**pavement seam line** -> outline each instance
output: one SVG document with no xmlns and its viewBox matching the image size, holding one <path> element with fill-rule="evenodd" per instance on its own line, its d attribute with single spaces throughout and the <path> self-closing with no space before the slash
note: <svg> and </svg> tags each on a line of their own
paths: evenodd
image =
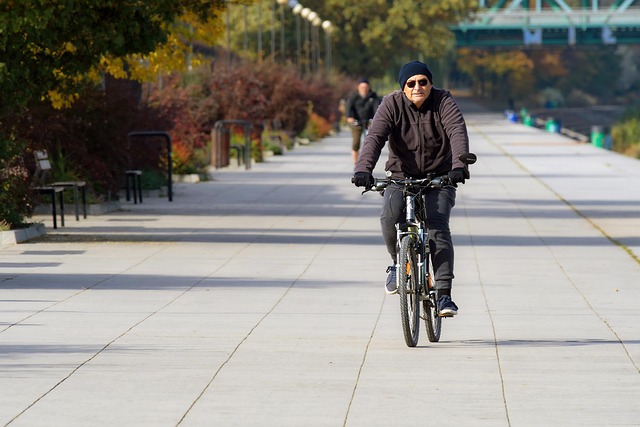
<svg viewBox="0 0 640 427">
<path fill-rule="evenodd" d="M 7 327 L 0 331 L 1 334 L 10 328 L 19 324 L 39 314 L 44 312 L 77 296 L 119 275 L 126 272 L 132 268 L 137 266 L 141 264 L 153 255 L 149 255 L 148 257 L 131 266 L 120 272 L 109 276 L 99 281 L 88 287 L 84 287 L 80 290 L 73 294 L 42 309 L 37 311 L 22 319 L 7 326 Z M 156 251 L 160 252 L 161 250 Z"/>
<path fill-rule="evenodd" d="M 487 141 L 501 152 L 515 164 L 520 168 L 545 187 L 561 201 L 565 204 L 575 213 L 583 219 L 613 244 L 621 249 L 631 257 L 636 263 L 640 265 L 640 258 L 627 246 L 625 244 L 610 236 L 599 226 L 572 204 L 558 193 L 545 182 L 528 169 L 519 161 L 502 147 L 494 141 L 485 133 L 476 128 L 474 130 L 481 134 Z"/>
<path fill-rule="evenodd" d="M 519 161 L 502 147 L 494 141 L 487 135 L 479 129 L 475 129 L 492 145 L 500 151 L 518 167 L 534 179 L 554 195 L 557 199 L 563 203 L 578 216 L 582 218 L 603 236 L 616 246 L 620 248 L 632 258 L 636 263 L 640 265 L 640 258 L 634 254 L 632 250 L 622 243 L 610 236 L 600 227 L 540 178 L 527 168 Z M 592 312 L 609 330 L 614 336 L 623 349 L 629 360 L 638 373 L 640 373 L 640 367 L 634 360 L 625 343 L 609 322 L 598 313 L 586 296 L 568 274 L 556 257 L 553 251 L 549 250 L 559 267 L 571 285 L 579 294 Z"/>
<path fill-rule="evenodd" d="M 283 294 L 255 325 L 249 331 L 237 345 L 221 365 L 220 365 L 211 378 L 180 419 L 176 425 L 176 427 L 182 424 L 187 416 L 206 392 L 215 380 L 219 373 L 224 368 L 246 340 L 251 336 L 254 331 L 264 320 L 268 316 L 269 316 L 308 270 L 315 260 L 321 250 L 325 247 L 327 242 L 336 234 L 336 230 L 339 229 L 349 215 L 345 215 L 344 219 L 334 232 L 330 234 L 313 258 L 308 264 L 305 269 L 291 284 Z M 255 242 L 261 237 L 267 234 L 267 231 L 272 229 L 278 224 L 286 220 L 302 208 L 302 204 L 288 213 L 289 214 L 273 224 L 265 231 L 254 239 L 253 242 L 249 243 L 242 248 L 245 248 Z M 278 187 L 272 188 L 270 193 L 274 192 L 279 188 L 283 185 L 279 185 Z M 268 195 L 265 193 L 260 200 Z M 355 210 L 354 206 L 349 214 Z M 314 195 L 311 200 L 318 196 Z"/>
<path fill-rule="evenodd" d="M 510 419 L 509 410 L 506 393 L 506 387 L 503 373 L 498 341 L 493 317 L 490 309 L 487 295 L 481 273 L 480 267 L 478 263 L 478 256 L 473 234 L 469 231 L 469 235 L 474 256 L 476 269 L 478 280 L 491 326 L 494 343 L 494 348 L 500 381 L 503 404 L 507 425 L 511 427 L 511 423 Z M 464 209 L 465 215 L 465 219 L 467 223 L 467 228 L 470 230 L 469 216 L 465 205 Z"/>
<path fill-rule="evenodd" d="M 291 284 L 282 295 L 274 304 L 260 319 L 248 332 L 214 373 L 211 378 L 191 404 L 176 424 L 176 427 L 183 423 L 187 416 L 204 395 L 213 383 L 223 368 L 229 363 L 231 359 L 240 348 L 245 341 L 250 337 L 258 326 L 269 316 L 288 294 L 293 287 L 297 284 L 300 279 L 309 269 L 314 262 L 320 251 L 325 247 L 327 242 L 336 234 L 335 230 L 327 238 L 310 261 L 305 268 Z M 291 211 L 289 215 L 271 226 L 267 231 L 273 229 L 276 225 L 292 215 L 302 207 L 299 206 Z M 265 230 L 262 234 L 254 239 L 253 243 L 259 238 L 267 234 Z M 348 216 L 347 214 L 340 225 L 342 225 Z M 245 248 L 251 244 L 247 244 L 242 248 Z M 351 212 L 356 209 L 354 207 Z"/>
<path fill-rule="evenodd" d="M 382 300 L 378 314 L 365 348 L 363 355 L 362 360 L 357 373 L 354 385 L 345 416 L 343 424 L 343 427 L 347 426 L 347 423 L 352 405 L 356 394 L 363 369 L 367 359 L 369 349 L 373 338 L 377 329 L 380 320 L 384 305 L 387 299 L 385 295 Z"/>
<path fill-rule="evenodd" d="M 614 329 L 610 323 L 598 313 L 588 299 L 567 273 L 560 263 L 556 260 L 563 274 L 578 293 L 583 299 L 589 308 L 593 313 L 600 321 L 604 323 L 609 330 L 615 337 L 618 342 L 622 347 L 628 358 L 636 370 L 640 375 L 640 366 L 637 365 L 627 347 L 624 342 Z M 553 253 L 552 255 L 555 260 L 555 256 Z"/>
<path fill-rule="evenodd" d="M 165 304 L 156 310 L 152 312 L 131 326 L 122 333 L 103 346 L 100 350 L 74 368 L 69 374 L 64 377 L 53 386 L 5 424 L 5 427 L 14 422 L 18 418 L 44 398 L 61 385 L 79 370 L 97 357 L 118 340 L 127 334 L 138 326 L 176 301 L 207 278 L 208 276 L 199 280 L 191 286 L 173 298 Z M 74 296 L 78 294 L 94 287 L 109 279 L 105 279 L 102 281 L 97 283 L 91 287 L 84 290 L 74 295 Z"/>
<path fill-rule="evenodd" d="M 0 331 L 0 333 L 3 333 L 12 327 L 17 325 L 37 315 L 46 311 L 75 297 L 116 276 L 118 276 L 114 274 L 96 283 L 89 287 L 83 288 L 69 296 L 46 307 L 32 313 L 26 317 L 15 322 L 9 325 Z"/>
<path fill-rule="evenodd" d="M 313 261 L 311 261 L 304 270 L 291 284 L 281 296 L 263 316 L 258 321 L 248 332 L 237 345 L 215 372 L 211 378 L 191 404 L 176 424 L 176 426 L 182 425 L 182 423 L 190 412 L 204 395 L 215 380 L 223 368 L 229 363 L 231 359 L 240 348 L 249 338 L 253 333 L 262 323 L 275 309 L 289 293 L 292 288 L 296 285 L 302 275 L 304 275 L 308 270 Z"/>
<path fill-rule="evenodd" d="M 538 237 L 541 242 L 546 248 L 560 270 L 569 283 L 580 296 L 592 312 L 609 330 L 615 337 L 618 342 L 622 347 L 634 368 L 640 373 L 640 368 L 636 363 L 624 342 L 617 333 L 609 322 L 599 314 L 595 307 L 590 302 L 587 296 L 583 293 L 579 287 L 572 279 L 565 269 L 553 250 L 545 241 L 544 237 L 539 235 L 525 211 L 519 208 L 520 213 L 526 220 L 532 228 L 532 232 Z M 568 207 L 573 208 L 570 204 L 565 201 L 550 188 L 546 187 L 564 202 Z M 592 222 L 586 217 L 584 217 L 579 211 L 575 211 L 590 223 Z M 596 228 L 599 228 L 595 224 L 591 224 Z M 541 184 L 545 185 L 542 181 Z"/>
</svg>

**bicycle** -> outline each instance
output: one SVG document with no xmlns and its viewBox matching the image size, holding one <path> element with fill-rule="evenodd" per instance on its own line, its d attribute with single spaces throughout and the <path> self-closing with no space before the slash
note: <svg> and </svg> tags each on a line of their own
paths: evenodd
<svg viewBox="0 0 640 427">
<path fill-rule="evenodd" d="M 424 203 L 423 193 L 430 188 L 440 188 L 451 184 L 447 176 L 431 176 L 419 179 L 396 179 L 389 177 L 383 178 L 375 178 L 373 186 L 364 190 L 363 194 L 369 191 L 376 191 L 381 193 L 391 184 L 401 186 L 406 205 L 405 222 L 396 224 L 397 239 L 399 248 L 397 256 L 396 284 L 400 298 L 400 308 L 404 339 L 408 347 L 414 347 L 418 344 L 420 318 L 424 319 L 428 338 L 430 342 L 439 342 L 442 328 L 442 317 L 439 312 L 437 304 L 437 297 L 434 285 L 434 275 L 428 242 L 428 231 L 425 224 L 426 213 Z M 470 152 L 459 157 L 462 162 L 468 165 L 475 163 L 477 157 Z"/>
</svg>

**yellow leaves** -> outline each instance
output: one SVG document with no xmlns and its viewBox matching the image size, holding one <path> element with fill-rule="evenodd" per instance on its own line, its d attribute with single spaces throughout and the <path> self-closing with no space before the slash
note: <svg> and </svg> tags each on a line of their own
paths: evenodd
<svg viewBox="0 0 640 427">
<path fill-rule="evenodd" d="M 121 58 L 110 58 L 102 57 L 100 60 L 100 69 L 104 72 L 109 74 L 116 78 L 120 79 L 124 79 L 128 77 L 128 73 L 125 71 L 125 61 Z"/>
<path fill-rule="evenodd" d="M 72 93 L 81 89 L 76 83 L 87 81 L 99 84 L 105 74 L 121 79 L 129 79 L 145 82 L 155 81 L 159 76 L 180 71 L 186 71 L 198 66 L 204 62 L 202 56 L 195 54 L 193 46 L 197 44 L 211 46 L 218 44 L 225 32 L 224 12 L 229 2 L 221 0 L 175 0 L 181 3 L 179 10 L 185 11 L 181 17 L 172 16 L 170 21 L 158 23 L 158 30 L 149 36 L 143 31 L 133 31 L 128 36 L 139 43 L 130 48 L 125 49 L 108 47 L 110 38 L 124 37 L 124 34 L 99 34 L 103 38 L 97 38 L 93 43 L 102 42 L 95 49 L 95 55 L 88 55 L 87 51 L 93 52 L 93 47 L 82 44 L 82 39 L 64 33 L 52 42 L 42 38 L 35 37 L 25 43 L 22 54 L 29 57 L 30 61 L 35 64 L 43 63 L 48 66 L 38 68 L 42 78 L 49 83 L 35 92 L 35 97 L 50 101 L 55 108 L 66 108 L 79 96 Z M 150 38 L 146 43 L 135 38 L 137 33 Z M 168 32 L 166 38 L 157 36 L 161 29 Z M 160 19 L 160 15 L 156 16 L 151 14 L 148 19 Z M 0 70 L 7 67 L 0 60 Z M 97 65 L 94 58 L 102 56 Z M 249 5 L 258 0 L 246 0 Z M 159 40 L 166 40 L 161 44 L 156 44 Z M 155 45 L 155 51 L 147 53 Z M 124 52 L 135 52 L 125 56 Z M 108 52 L 117 52 L 114 56 Z"/>
<path fill-rule="evenodd" d="M 179 22 L 172 25 L 166 42 L 157 46 L 156 50 L 146 55 L 137 54 L 127 56 L 123 58 L 103 57 L 97 70 L 94 70 L 93 75 L 97 76 L 101 72 L 107 73 L 117 78 L 126 78 L 143 82 L 154 81 L 160 75 L 178 71 L 185 71 L 203 64 L 202 56 L 194 53 L 192 44 L 196 42 L 208 45 L 215 45 L 220 39 L 224 33 L 225 25 L 221 17 L 223 12 L 219 11 L 204 21 L 194 13 L 187 13 L 180 18 Z"/>
<path fill-rule="evenodd" d="M 54 89 L 48 90 L 46 95 L 41 98 L 43 100 L 49 100 L 52 105 L 55 109 L 61 109 L 70 107 L 79 97 L 78 93 L 66 92 L 64 91 L 70 87 L 74 87 L 79 83 L 84 80 L 86 76 L 82 75 L 74 75 L 70 76 L 65 74 L 59 69 L 54 69 L 52 72 L 55 79 L 58 83 L 58 89 Z"/>
<path fill-rule="evenodd" d="M 100 62 L 99 70 L 94 70 L 94 75 L 99 75 L 99 71 L 110 74 L 114 77 L 122 79 L 130 79 L 142 82 L 148 82 L 153 81 L 157 78 L 159 74 L 164 74 L 176 71 L 185 71 L 202 63 L 201 57 L 193 54 L 192 48 L 172 33 L 166 43 L 159 46 L 155 51 L 145 55 L 130 55 L 123 58 L 107 57 L 103 57 Z"/>
<path fill-rule="evenodd" d="M 465 73 L 472 77 L 475 83 L 485 90 L 494 86 L 495 90 L 503 90 L 513 95 L 526 92 L 532 82 L 535 63 L 524 51 L 490 51 L 479 49 L 460 48 L 458 51 L 457 66 Z"/>
<path fill-rule="evenodd" d="M 203 22 L 197 16 L 192 13 L 188 13 L 182 16 L 180 20 L 182 24 L 176 25 L 174 31 L 190 43 L 195 42 L 200 42 L 204 44 L 212 46 L 218 43 L 225 31 L 225 21 L 221 19 L 222 11 L 218 11 L 215 17 L 210 18 Z"/>
<path fill-rule="evenodd" d="M 76 93 L 72 94 L 64 94 L 59 92 L 55 90 L 49 90 L 46 97 L 51 103 L 54 108 L 57 109 L 67 108 L 71 106 L 75 100 L 77 100 L 79 96 Z"/>
<path fill-rule="evenodd" d="M 75 53 L 77 50 L 73 43 L 69 42 L 65 42 L 62 49 L 64 52 Z"/>
<path fill-rule="evenodd" d="M 568 71 L 561 57 L 562 52 L 558 51 L 545 51 L 547 52 L 542 52 L 540 58 L 537 59 L 539 63 L 545 71 L 546 74 L 551 77 L 558 77 L 567 75 Z"/>
<path fill-rule="evenodd" d="M 458 66 L 466 73 L 473 75 L 475 70 L 480 69 L 493 73 L 499 76 L 505 75 L 511 73 L 528 73 L 532 71 L 534 67 L 533 61 L 524 53 L 520 51 L 496 52 L 491 53 L 487 51 L 467 48 L 461 48 L 458 52 Z"/>
</svg>

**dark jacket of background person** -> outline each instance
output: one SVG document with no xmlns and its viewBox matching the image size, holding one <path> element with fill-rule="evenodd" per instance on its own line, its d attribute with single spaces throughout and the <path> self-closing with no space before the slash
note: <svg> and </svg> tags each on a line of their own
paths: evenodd
<svg viewBox="0 0 640 427">
<path fill-rule="evenodd" d="M 348 99 L 346 107 L 346 117 L 352 117 L 361 123 L 367 122 L 373 118 L 377 109 L 380 104 L 380 97 L 375 92 L 371 91 L 364 97 L 362 97 L 355 91 Z"/>
<path fill-rule="evenodd" d="M 462 154 L 469 152 L 469 142 L 467 130 L 462 114 L 450 91 L 433 87 L 430 96 L 419 109 L 400 91 L 396 91 L 384 97 L 377 111 L 375 119 L 370 127 L 355 170 L 359 172 L 372 172 L 386 142 L 389 141 L 389 157 L 384 170 L 391 171 L 394 178 L 424 178 L 430 173 L 443 175 L 455 168 L 467 167 L 457 158 Z"/>
</svg>

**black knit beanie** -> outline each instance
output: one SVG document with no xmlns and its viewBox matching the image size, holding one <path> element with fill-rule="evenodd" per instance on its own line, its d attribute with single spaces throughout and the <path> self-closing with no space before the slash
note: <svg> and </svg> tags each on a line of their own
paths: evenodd
<svg viewBox="0 0 640 427">
<path fill-rule="evenodd" d="M 405 64 L 401 69 L 399 73 L 399 79 L 400 89 L 403 90 L 406 82 L 409 78 L 415 75 L 426 75 L 431 83 L 433 82 L 432 78 L 432 74 L 428 68 L 427 65 L 421 62 L 415 60 Z"/>
</svg>

